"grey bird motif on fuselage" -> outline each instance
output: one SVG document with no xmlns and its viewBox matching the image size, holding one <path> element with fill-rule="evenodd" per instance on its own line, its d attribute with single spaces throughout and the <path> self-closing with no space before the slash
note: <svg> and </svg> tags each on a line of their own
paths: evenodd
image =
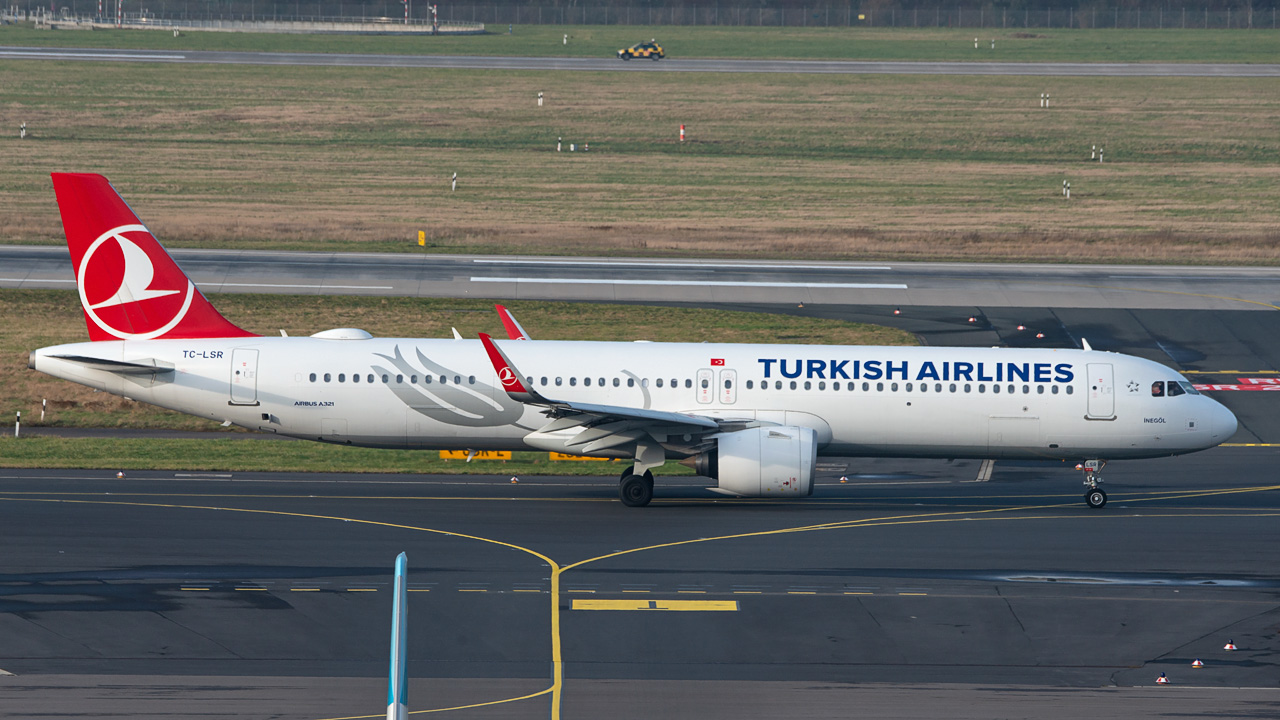
<svg viewBox="0 0 1280 720">
<path fill-rule="evenodd" d="M 461 426 L 482 427 L 517 424 L 526 409 L 524 405 L 508 397 L 506 393 L 482 382 L 463 384 L 453 381 L 468 375 L 453 370 L 432 361 L 419 350 L 414 349 L 423 369 L 419 369 L 405 358 L 397 345 L 394 357 L 378 354 L 394 366 L 394 370 L 373 366 L 377 372 L 393 372 L 412 377 L 417 375 L 430 376 L 432 383 L 396 383 L 388 386 L 398 399 L 414 411 L 438 421 Z"/>
</svg>

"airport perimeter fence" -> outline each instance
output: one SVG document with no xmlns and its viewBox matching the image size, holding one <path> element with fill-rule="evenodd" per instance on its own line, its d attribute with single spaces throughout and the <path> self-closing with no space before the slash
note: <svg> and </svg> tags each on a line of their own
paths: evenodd
<svg viewBox="0 0 1280 720">
<path fill-rule="evenodd" d="M 807 7 L 690 5 L 674 6 L 554 6 L 502 4 L 460 4 L 438 3 L 440 22 L 486 23 L 491 26 L 524 25 L 714 26 L 797 27 L 881 27 L 1019 29 L 1086 28 L 1151 29 L 1276 29 L 1277 7 L 1215 10 L 1180 7 L 1141 8 L 1091 7 L 1028 10 L 1003 8 L 990 5 L 966 7 L 917 7 L 886 5 L 878 2 Z M 124 9 L 124 21 L 253 21 L 361 23 L 404 23 L 404 4 L 397 0 L 376 0 L 372 2 L 265 2 L 258 0 L 144 0 L 147 5 L 137 10 L 140 0 L 128 0 Z M 56 0 L 60 17 L 90 17 L 114 23 L 116 0 Z M 23 0 L 22 4 L 10 4 L 10 17 L 34 19 L 45 12 L 44 0 Z M 409 2 L 409 23 L 430 23 L 428 1 Z"/>
</svg>

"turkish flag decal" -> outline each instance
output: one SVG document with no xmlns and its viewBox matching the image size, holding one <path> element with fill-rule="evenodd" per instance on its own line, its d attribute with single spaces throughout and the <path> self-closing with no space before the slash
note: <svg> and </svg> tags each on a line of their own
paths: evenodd
<svg viewBox="0 0 1280 720">
<path fill-rule="evenodd" d="M 713 358 L 709 361 L 711 366 L 724 366 L 726 361 L 722 358 Z"/>
</svg>

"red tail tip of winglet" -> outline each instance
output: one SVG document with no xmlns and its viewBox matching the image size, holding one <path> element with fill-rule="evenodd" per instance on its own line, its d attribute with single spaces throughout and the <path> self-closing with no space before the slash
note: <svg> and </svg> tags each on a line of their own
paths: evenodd
<svg viewBox="0 0 1280 720">
<path fill-rule="evenodd" d="M 55 173 L 51 174 L 90 337 L 93 341 L 241 337 L 255 336 L 227 321 L 206 299 L 102 175 Z"/>
<path fill-rule="evenodd" d="M 523 328 L 503 305 L 499 304 L 495 304 L 495 308 L 510 340 L 528 340 L 529 338 L 527 334 Z"/>
<path fill-rule="evenodd" d="M 480 333 L 479 336 L 504 390 L 509 393 L 528 393 L 527 389 L 514 369 L 496 346 L 488 334 Z"/>
</svg>

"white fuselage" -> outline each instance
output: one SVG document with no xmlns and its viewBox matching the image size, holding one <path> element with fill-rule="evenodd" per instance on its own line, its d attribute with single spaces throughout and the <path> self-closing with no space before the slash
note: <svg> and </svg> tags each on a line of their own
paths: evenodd
<svg viewBox="0 0 1280 720">
<path fill-rule="evenodd" d="M 505 341 L 501 347 L 542 396 L 557 400 L 669 411 L 815 429 L 821 456 L 850 456 L 1107 459 L 1163 456 L 1205 449 L 1225 441 L 1236 429 L 1235 417 L 1219 403 L 1196 393 L 1152 395 L 1153 383 L 1186 382 L 1178 373 L 1152 361 L 1108 352 L 1070 350 L 664 343 Z M 465 449 L 557 449 L 556 437 L 536 433 L 549 422 L 540 409 L 513 400 L 502 390 L 479 340 L 256 338 L 95 342 L 43 348 L 32 353 L 31 366 L 42 372 L 147 403 L 248 428 L 314 440 L 375 447 Z M 157 372 L 116 373 L 55 355 L 85 357 L 157 366 Z"/>
</svg>

